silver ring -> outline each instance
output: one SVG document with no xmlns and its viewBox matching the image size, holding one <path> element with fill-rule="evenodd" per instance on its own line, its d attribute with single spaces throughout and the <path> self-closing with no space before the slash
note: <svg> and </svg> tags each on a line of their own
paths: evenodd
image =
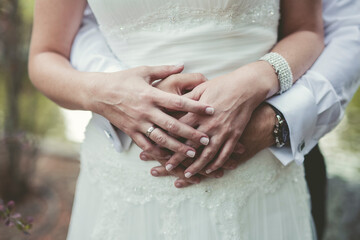
<svg viewBox="0 0 360 240">
<path fill-rule="evenodd" d="M 146 135 L 149 139 L 150 138 L 150 134 L 156 129 L 154 128 L 156 127 L 152 126 L 146 131 Z"/>
</svg>

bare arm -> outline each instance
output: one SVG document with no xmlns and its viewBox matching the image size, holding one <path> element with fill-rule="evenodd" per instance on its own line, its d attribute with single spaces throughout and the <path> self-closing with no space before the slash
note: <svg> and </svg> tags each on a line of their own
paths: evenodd
<svg viewBox="0 0 360 240">
<path fill-rule="evenodd" d="M 192 176 L 207 165 L 208 172 L 212 172 L 223 165 L 232 153 L 250 118 L 253 112 L 259 104 L 279 91 L 279 83 L 275 72 L 269 63 L 263 61 L 259 61 L 244 66 L 228 74 L 218 77 L 195 88 L 190 97 L 213 105 L 218 111 L 211 117 L 202 117 L 195 114 L 188 114 L 182 118 L 182 121 L 190 125 L 196 123 L 200 123 L 199 130 L 207 133 L 211 138 L 210 144 L 205 148 L 199 157 L 186 171 L 188 177 Z M 288 62 L 292 70 L 294 82 L 309 68 L 320 54 L 323 48 L 323 27 L 321 15 L 321 0 L 305 0 L 303 1 L 291 0 L 282 1 L 282 19 L 280 29 L 282 39 L 276 44 L 272 50 L 282 55 Z M 178 165 L 185 157 L 175 154 L 168 162 L 171 166 L 169 169 Z M 198 145 L 188 142 L 188 143 L 195 147 Z M 217 158 L 213 159 L 219 151 Z M 227 82 L 226 86 L 222 83 Z"/>
<path fill-rule="evenodd" d="M 152 82 L 158 79 L 162 79 L 182 71 L 184 66 L 173 66 L 141 67 L 114 73 L 87 73 L 76 71 L 70 64 L 69 59 L 72 42 L 81 22 L 83 11 L 86 5 L 86 0 L 77 1 L 67 0 L 58 1 L 54 0 L 37 0 L 35 5 L 34 24 L 29 57 L 29 69 L 30 77 L 34 85 L 47 96 L 61 106 L 71 109 L 89 110 L 102 115 L 108 119 L 116 126 L 126 133 L 143 149 L 151 149 L 153 145 L 144 135 L 149 127 L 156 125 L 176 135 L 198 142 L 207 136 L 161 111 L 164 108 L 187 112 L 196 112 L 200 114 L 206 114 L 210 106 L 177 95 L 163 92 L 151 86 Z M 158 128 L 150 136 L 153 141 L 173 151 L 192 156 L 195 149 L 180 142 Z"/>
</svg>

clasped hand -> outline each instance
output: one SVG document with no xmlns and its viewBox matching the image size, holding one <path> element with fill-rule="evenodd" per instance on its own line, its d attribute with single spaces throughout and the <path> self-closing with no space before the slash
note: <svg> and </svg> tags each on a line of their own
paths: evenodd
<svg viewBox="0 0 360 240">
<path fill-rule="evenodd" d="M 186 166 L 185 177 L 196 182 L 200 181 L 195 175 L 200 173 L 206 176 L 210 176 L 221 177 L 223 172 L 221 168 L 227 162 L 224 168 L 234 168 L 237 162 L 233 160 L 228 161 L 234 152 L 241 153 L 244 151 L 244 147 L 239 144 L 239 140 L 255 109 L 268 97 L 271 86 L 270 82 L 264 82 L 266 79 L 259 69 L 261 62 L 247 65 L 233 72 L 202 83 L 198 85 L 190 92 L 184 95 L 189 98 L 215 107 L 216 110 L 213 116 L 206 116 L 193 113 L 188 113 L 182 116 L 177 116 L 181 122 L 193 127 L 202 132 L 206 133 L 210 138 L 210 143 L 200 152 L 198 143 L 188 140 L 184 143 L 198 150 L 198 154 L 195 159 L 190 159 L 182 153 L 174 153 L 168 162 L 161 160 L 162 165 L 165 165 L 167 170 L 179 175 L 179 166 L 182 172 L 185 165 Z M 249 158 L 258 151 L 271 145 L 271 127 L 270 131 L 264 132 L 267 139 L 263 144 L 259 144 L 259 148 L 247 154 Z M 175 92 L 168 88 L 175 82 L 168 79 L 166 79 L 157 86 L 166 91 Z M 159 161 L 158 157 L 145 152 L 140 155 L 143 160 L 151 158 L 155 158 Z M 153 175 L 164 175 L 163 169 L 159 168 L 153 170 Z M 179 94 L 183 92 L 176 86 L 174 91 Z"/>
</svg>

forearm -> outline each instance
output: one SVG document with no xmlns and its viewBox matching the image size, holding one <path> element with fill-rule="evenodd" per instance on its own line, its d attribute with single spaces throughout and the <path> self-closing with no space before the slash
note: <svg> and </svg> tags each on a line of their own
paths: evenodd
<svg viewBox="0 0 360 240">
<path fill-rule="evenodd" d="M 322 31 L 308 30 L 305 28 L 290 34 L 285 37 L 278 42 L 271 51 L 278 53 L 284 57 L 288 63 L 292 71 L 294 83 L 308 70 L 318 57 L 321 53 L 324 47 L 323 33 Z"/>
<path fill-rule="evenodd" d="M 358 63 L 360 62 L 360 32 L 358 31 L 360 24 L 360 3 L 354 0 L 348 1 L 348 4 L 339 3 L 335 0 L 328 0 L 323 12 L 325 24 L 325 39 L 326 47 L 311 69 L 286 93 L 267 100 L 282 112 L 286 119 L 290 130 L 290 140 L 291 146 L 286 149 L 279 149 L 273 148 L 272 151 L 285 165 L 294 160 L 300 164 L 304 158 L 304 154 L 308 153 L 317 143 L 319 139 L 334 128 L 339 122 L 344 114 L 346 106 L 360 85 L 360 67 Z"/>
<path fill-rule="evenodd" d="M 85 99 L 87 98 L 88 88 L 91 78 L 89 74 L 79 72 L 72 68 L 69 61 L 70 51 L 72 42 L 81 22 L 83 12 L 87 2 L 84 0 L 74 2 L 70 0 L 56 1 L 42 0 L 38 0 L 35 5 L 34 20 L 29 59 L 29 72 L 30 78 L 34 85 L 47 96 L 61 106 L 72 109 L 86 109 Z"/>
<path fill-rule="evenodd" d="M 323 25 L 321 17 L 321 1 L 317 0 L 313 2 L 309 0 L 303 1 L 288 0 L 283 2 L 281 9 L 282 16 L 279 29 L 279 42 L 270 50 L 281 55 L 290 66 L 293 82 L 296 82 L 311 66 L 320 54 L 324 47 L 323 38 Z M 263 101 L 279 92 L 280 86 L 278 76 L 271 64 L 265 61 L 258 61 L 240 68 L 234 73 L 238 72 L 237 76 L 240 78 L 244 68 L 249 72 L 256 76 L 257 80 L 253 83 L 258 90 L 257 94 L 262 96 Z"/>
<path fill-rule="evenodd" d="M 56 103 L 65 108 L 76 110 L 90 110 L 85 101 L 91 96 L 91 88 L 92 80 L 97 73 L 92 73 L 80 72 L 74 69 L 70 64 L 69 59 L 55 52 L 48 52 L 31 53 L 30 57 L 29 66 L 29 72 L 30 78 L 35 86 L 45 95 Z"/>
</svg>

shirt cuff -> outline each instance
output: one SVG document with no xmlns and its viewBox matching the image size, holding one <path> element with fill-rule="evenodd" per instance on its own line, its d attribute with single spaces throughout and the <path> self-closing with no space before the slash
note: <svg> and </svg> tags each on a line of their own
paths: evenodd
<svg viewBox="0 0 360 240">
<path fill-rule="evenodd" d="M 280 95 L 275 96 L 267 100 L 267 102 L 279 110 L 283 115 L 288 124 L 290 139 L 290 146 L 281 148 L 271 147 L 270 151 L 280 160 L 283 165 L 287 165 L 294 160 L 299 164 L 303 162 L 307 147 L 305 146 L 313 141 L 312 136 L 316 126 L 317 108 L 315 99 L 311 91 L 301 84 L 294 84 L 290 90 Z"/>
</svg>

